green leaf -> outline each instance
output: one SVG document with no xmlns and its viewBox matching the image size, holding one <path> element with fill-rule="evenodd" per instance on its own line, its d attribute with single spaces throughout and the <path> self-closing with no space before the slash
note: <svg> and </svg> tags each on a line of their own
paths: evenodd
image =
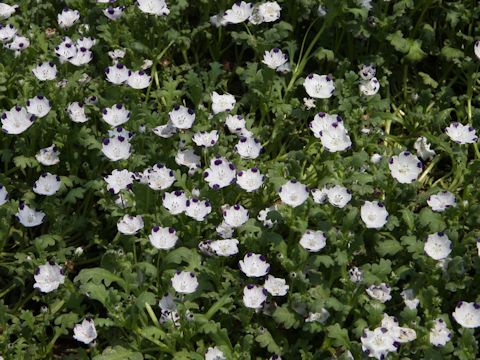
<svg viewBox="0 0 480 360">
<path fill-rule="evenodd" d="M 267 348 L 267 350 L 271 353 L 281 355 L 282 353 L 282 348 L 277 344 L 269 331 L 265 329 L 262 333 L 255 337 L 255 340 L 259 343 L 262 348 Z"/>
<path fill-rule="evenodd" d="M 425 208 L 420 211 L 419 216 L 419 221 L 422 226 L 427 227 L 428 227 L 431 232 L 435 232 L 442 231 L 446 228 L 446 225 L 443 220 L 441 215 L 438 213 L 433 212 L 430 208 Z"/>
<path fill-rule="evenodd" d="M 379 255 L 383 256 L 388 255 L 394 255 L 400 251 L 401 251 L 403 247 L 401 245 L 398 241 L 393 239 L 389 239 L 381 242 L 376 245 L 375 249 Z"/>
<path fill-rule="evenodd" d="M 327 327 L 327 332 L 326 330 L 327 337 L 333 340 L 333 344 L 338 347 L 344 347 L 348 349 L 350 346 L 350 342 L 348 334 L 348 330 L 341 328 L 339 324 L 335 324 Z"/>
<path fill-rule="evenodd" d="M 276 308 L 273 314 L 273 317 L 276 323 L 281 325 L 287 329 L 293 328 L 297 328 L 300 324 L 300 322 L 296 315 L 293 311 L 289 309 L 287 304 L 285 304 L 280 307 Z"/>
<path fill-rule="evenodd" d="M 93 360 L 143 360 L 143 356 L 141 353 L 129 350 L 121 346 L 116 346 L 112 347 L 108 347 L 103 351 L 101 355 L 98 355 L 93 358 Z"/>
<path fill-rule="evenodd" d="M 75 282 L 79 281 L 83 284 L 88 284 L 86 283 L 92 282 L 95 284 L 100 284 L 103 282 L 107 287 L 114 282 L 121 286 L 126 292 L 128 288 L 128 285 L 125 280 L 118 276 L 105 269 L 96 267 L 98 268 L 83 269 L 74 279 Z"/>
</svg>

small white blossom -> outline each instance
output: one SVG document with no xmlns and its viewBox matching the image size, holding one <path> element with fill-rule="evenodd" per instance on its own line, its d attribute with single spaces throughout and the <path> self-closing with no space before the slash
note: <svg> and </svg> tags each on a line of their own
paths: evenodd
<svg viewBox="0 0 480 360">
<path fill-rule="evenodd" d="M 244 259 L 239 261 L 239 265 L 241 270 L 246 276 L 251 277 L 261 277 L 267 275 L 270 269 L 270 264 L 266 260 L 266 256 L 249 252 L 245 255 Z"/>
<path fill-rule="evenodd" d="M 122 84 L 128 80 L 130 70 L 124 65 L 119 63 L 118 63 L 114 65 L 106 68 L 105 70 L 106 76 L 108 81 L 114 84 Z"/>
<path fill-rule="evenodd" d="M 151 81 L 151 76 L 147 74 L 144 70 L 139 70 L 141 71 L 129 71 L 128 75 L 127 84 L 129 86 L 134 89 L 144 89 L 148 87 L 150 85 Z"/>
<path fill-rule="evenodd" d="M 60 266 L 56 264 L 51 262 L 47 262 L 46 264 L 38 266 L 35 270 L 34 277 L 35 281 L 34 288 L 38 288 L 41 292 L 46 293 L 51 292 L 57 289 L 60 285 L 64 283 L 65 279 L 64 270 Z"/>
<path fill-rule="evenodd" d="M 393 156 L 389 161 L 389 168 L 392 176 L 399 182 L 404 184 L 411 183 L 417 180 L 418 177 L 422 171 L 423 166 L 421 161 L 414 155 L 408 151 L 404 151 L 397 156 Z"/>
<path fill-rule="evenodd" d="M 247 159 L 256 159 L 264 150 L 262 146 L 258 140 L 251 137 L 240 137 L 239 141 L 234 147 L 236 151 L 242 158 Z"/>
<path fill-rule="evenodd" d="M 204 221 L 210 212 L 211 214 L 212 208 L 210 202 L 207 200 L 200 200 L 196 198 L 193 198 L 186 201 L 186 207 L 185 214 L 191 218 L 197 221 Z"/>
<path fill-rule="evenodd" d="M 350 201 L 352 197 L 351 192 L 351 191 L 344 187 L 339 185 L 335 185 L 327 190 L 327 197 L 330 204 L 336 207 L 341 208 L 345 207 Z"/>
<path fill-rule="evenodd" d="M 42 95 L 39 95 L 27 100 L 26 106 L 27 112 L 34 115 L 38 118 L 40 118 L 44 117 L 48 114 L 51 109 L 51 106 L 49 100 Z"/>
<path fill-rule="evenodd" d="M 151 244 L 156 248 L 162 250 L 168 250 L 174 247 L 178 240 L 175 229 L 171 228 L 156 226 L 152 228 L 151 234 L 148 237 Z"/>
<path fill-rule="evenodd" d="M 115 21 L 121 18 L 126 8 L 125 6 L 112 7 L 110 6 L 104 9 L 103 10 L 103 14 L 108 18 L 111 20 Z"/>
<path fill-rule="evenodd" d="M 120 136 L 115 136 L 117 137 L 105 138 L 102 142 L 102 152 L 106 157 L 112 161 L 126 160 L 130 157 L 131 153 L 131 145 L 126 137 Z"/>
<path fill-rule="evenodd" d="M 364 333 L 361 338 L 362 350 L 370 357 L 375 358 L 379 360 L 384 360 L 389 352 L 397 352 L 396 342 L 386 328 L 382 328 L 378 327 L 372 331 L 368 329 L 364 330 Z"/>
<path fill-rule="evenodd" d="M 198 281 L 194 273 L 192 272 L 177 271 L 171 280 L 172 285 L 175 290 L 179 293 L 184 294 L 189 294 L 195 292 L 198 287 Z"/>
<path fill-rule="evenodd" d="M 446 343 L 450 341 L 452 337 L 452 332 L 448 328 L 446 323 L 443 319 L 439 318 L 434 321 L 434 324 L 429 334 L 429 340 L 432 345 L 439 347 L 446 345 Z"/>
<path fill-rule="evenodd" d="M 30 45 L 30 40 L 27 38 L 23 36 L 16 34 L 11 42 L 7 44 L 4 44 L 4 47 L 10 50 L 15 51 L 15 55 L 17 55 L 22 51 L 29 47 Z"/>
<path fill-rule="evenodd" d="M 451 140 L 459 144 L 469 144 L 477 142 L 478 138 L 476 134 L 476 130 L 472 127 L 468 125 L 464 125 L 457 122 L 455 122 L 448 126 L 445 130 L 446 134 L 450 137 Z"/>
<path fill-rule="evenodd" d="M 67 108 L 67 112 L 71 120 L 76 123 L 83 123 L 88 121 L 89 120 L 85 112 L 85 108 L 84 108 L 83 104 L 82 104 L 78 102 L 73 102 L 69 104 Z"/>
<path fill-rule="evenodd" d="M 419 299 L 415 297 L 415 294 L 413 289 L 404 289 L 406 290 L 402 291 L 400 295 L 401 295 L 404 301 L 406 306 L 410 309 L 416 309 L 421 301 Z"/>
<path fill-rule="evenodd" d="M 165 16 L 167 15 L 171 12 L 168 8 L 165 0 L 137 0 L 137 5 L 140 10 L 145 13 L 157 16 Z"/>
<path fill-rule="evenodd" d="M 460 301 L 457 305 L 452 315 L 456 322 L 465 328 L 475 328 L 480 327 L 480 304 L 472 302 Z"/>
<path fill-rule="evenodd" d="M 480 40 L 477 40 L 474 45 L 474 52 L 478 59 L 480 60 Z"/>
<path fill-rule="evenodd" d="M 242 189 L 248 192 L 252 192 L 258 190 L 262 185 L 265 179 L 265 176 L 261 174 L 259 170 L 255 167 L 245 170 L 239 171 L 237 174 L 237 178 L 236 182 Z"/>
<path fill-rule="evenodd" d="M 323 98 L 321 99 L 329 98 L 332 96 L 335 89 L 334 81 L 330 76 L 326 75 L 311 74 L 306 77 L 303 84 L 308 95 L 312 98 Z"/>
<path fill-rule="evenodd" d="M 358 284 L 363 281 L 363 272 L 357 267 L 352 267 L 348 272 L 351 283 L 352 281 L 354 284 Z"/>
<path fill-rule="evenodd" d="M 372 96 L 378 93 L 378 92 L 380 88 L 380 84 L 376 77 L 371 78 L 373 79 L 362 81 L 359 86 L 359 89 L 362 94 L 366 96 Z"/>
<path fill-rule="evenodd" d="M 209 132 L 205 131 L 197 132 L 193 135 L 192 140 L 197 146 L 210 147 L 214 146 L 217 142 L 219 137 L 218 132 L 217 130 L 213 130 Z"/>
<path fill-rule="evenodd" d="M 112 173 L 104 178 L 107 184 L 107 190 L 114 194 L 118 194 L 122 190 L 127 189 L 131 189 L 134 179 L 134 174 L 125 169 L 124 170 L 120 170 L 114 169 Z"/>
<path fill-rule="evenodd" d="M 0 18 L 5 19 L 9 18 L 12 14 L 14 14 L 18 5 L 9 5 L 5 3 L 0 3 Z"/>
<path fill-rule="evenodd" d="M 289 285 L 286 284 L 286 280 L 282 278 L 277 278 L 270 275 L 268 275 L 266 279 L 264 285 L 264 287 L 271 295 L 276 296 L 285 296 L 287 293 L 289 289 Z"/>
<path fill-rule="evenodd" d="M 283 203 L 293 207 L 296 207 L 302 204 L 307 200 L 309 196 L 309 192 L 307 187 L 303 184 L 294 179 L 287 182 L 279 188 L 279 195 Z"/>
<path fill-rule="evenodd" d="M 33 191 L 38 194 L 43 195 L 49 196 L 54 194 L 60 189 L 61 183 L 60 177 L 57 175 L 53 175 L 49 173 L 44 173 L 38 179 L 33 186 Z"/>
<path fill-rule="evenodd" d="M 448 237 L 444 232 L 438 232 L 433 234 L 428 235 L 427 240 L 425 243 L 424 248 L 425 253 L 433 259 L 436 260 L 441 260 L 446 258 L 451 253 L 452 249 L 452 244 Z"/>
<path fill-rule="evenodd" d="M 15 215 L 16 219 L 25 227 L 34 227 L 39 225 L 43 223 L 43 220 L 45 216 L 44 212 L 28 207 L 25 203 L 20 203 L 18 212 Z"/>
<path fill-rule="evenodd" d="M 231 111 L 234 107 L 236 103 L 235 97 L 229 93 L 221 95 L 214 91 L 213 92 L 211 96 L 212 102 L 212 111 L 215 115 L 216 114 L 223 112 L 227 112 Z"/>
<path fill-rule="evenodd" d="M 210 167 L 206 169 L 203 175 L 205 179 L 211 188 L 215 189 L 219 189 L 227 186 L 233 183 L 236 179 L 236 175 L 235 166 L 230 162 L 226 159 L 221 157 L 216 158 L 211 160 Z"/>
<path fill-rule="evenodd" d="M 117 228 L 120 233 L 127 235 L 134 235 L 138 233 L 144 226 L 144 222 L 142 216 L 138 215 L 138 216 L 127 215 L 123 215 L 125 216 L 117 222 Z"/>
<path fill-rule="evenodd" d="M 171 122 L 172 126 L 173 126 L 179 129 L 189 129 L 192 127 L 195 120 L 195 114 L 194 110 L 180 105 L 176 105 L 173 110 L 169 114 L 169 118 Z"/>
<path fill-rule="evenodd" d="M 163 194 L 163 200 L 162 205 L 166 208 L 169 213 L 173 215 L 177 215 L 185 212 L 187 207 L 186 203 L 188 199 L 183 191 L 177 190 L 169 193 L 167 192 Z"/>
<path fill-rule="evenodd" d="M 237 24 L 246 21 L 252 14 L 253 4 L 242 1 L 234 4 L 231 9 L 226 11 L 223 17 L 222 24 Z"/>
<path fill-rule="evenodd" d="M 317 322 L 323 324 L 327 321 L 330 316 L 330 313 L 325 308 L 321 308 L 320 312 L 311 313 L 311 311 L 308 316 L 305 320 L 305 322 Z"/>
<path fill-rule="evenodd" d="M 432 195 L 428 198 L 427 203 L 432 209 L 433 211 L 442 212 L 456 204 L 456 199 L 454 195 L 450 192 L 448 191 L 443 191 L 436 194 Z"/>
<path fill-rule="evenodd" d="M 2 131 L 7 134 L 17 135 L 22 133 L 32 126 L 35 120 L 35 116 L 27 112 L 26 108 L 18 106 L 14 106 L 10 111 L 5 112 L 1 115 Z"/>
<path fill-rule="evenodd" d="M 56 65 L 52 62 L 43 62 L 35 67 L 32 71 L 36 78 L 41 81 L 52 80 L 56 79 L 57 69 Z"/>
<path fill-rule="evenodd" d="M 74 334 L 73 338 L 78 341 L 82 342 L 86 344 L 90 344 L 92 342 L 97 338 L 97 334 L 94 322 L 92 319 L 85 318 L 80 324 L 76 324 L 74 328 Z"/>
<path fill-rule="evenodd" d="M 4 185 L 0 184 L 0 206 L 4 205 L 8 200 L 8 193 Z"/>
<path fill-rule="evenodd" d="M 316 107 L 315 100 L 316 99 L 310 98 L 303 98 L 304 106 L 305 106 L 307 110 L 314 109 Z"/>
<path fill-rule="evenodd" d="M 361 210 L 361 218 L 365 224 L 367 228 L 373 228 L 378 229 L 382 227 L 386 224 L 388 217 L 388 213 L 385 208 L 384 204 L 377 201 L 369 202 L 371 201 L 365 201 L 364 205 L 362 205 Z"/>
<path fill-rule="evenodd" d="M 302 236 L 300 240 L 300 245 L 305 249 L 310 252 L 318 252 L 326 246 L 326 239 L 325 235 L 322 231 L 306 230 Z"/>
<path fill-rule="evenodd" d="M 120 104 L 116 104 L 109 108 L 104 108 L 102 111 L 102 117 L 105 122 L 112 127 L 116 127 L 125 123 L 129 120 L 131 116 L 131 112 L 127 109 L 126 109 L 124 105 Z"/>
<path fill-rule="evenodd" d="M 391 289 L 391 287 L 384 283 L 379 284 L 381 285 L 372 285 L 368 288 L 366 290 L 367 294 L 374 299 L 375 299 L 383 303 L 384 303 L 388 301 L 393 297 L 390 295 Z"/>
<path fill-rule="evenodd" d="M 435 155 L 435 151 L 430 148 L 431 146 L 426 138 L 422 136 L 422 137 L 417 138 L 416 143 L 415 141 L 414 147 L 421 159 L 425 161 L 432 159 Z"/>
<path fill-rule="evenodd" d="M 359 73 L 360 77 L 364 80 L 370 80 L 375 77 L 376 73 L 376 68 L 375 64 L 362 64 Z"/>
<path fill-rule="evenodd" d="M 274 70 L 276 70 L 281 66 L 285 64 L 288 60 L 288 56 L 282 52 L 279 48 L 273 48 L 273 49 L 269 51 L 265 51 L 264 56 L 262 62 L 270 68 Z"/>
<path fill-rule="evenodd" d="M 255 285 L 250 284 L 244 287 L 243 296 L 243 300 L 244 304 L 247 308 L 258 309 L 262 308 L 263 305 L 267 299 L 267 294 L 268 294 L 267 290 L 262 287 Z"/>
<path fill-rule="evenodd" d="M 74 25 L 80 18 L 80 14 L 78 10 L 73 10 L 68 8 L 64 8 L 60 14 L 58 14 L 57 19 L 58 23 L 61 28 L 68 28 Z"/>
</svg>

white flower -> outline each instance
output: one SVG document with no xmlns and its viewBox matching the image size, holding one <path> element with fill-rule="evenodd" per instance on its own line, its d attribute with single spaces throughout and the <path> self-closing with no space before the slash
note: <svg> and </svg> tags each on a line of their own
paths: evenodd
<svg viewBox="0 0 480 360">
<path fill-rule="evenodd" d="M 480 327 L 480 304 L 472 302 L 468 302 L 460 301 L 457 305 L 452 315 L 456 322 L 465 328 L 475 328 Z"/>
<path fill-rule="evenodd" d="M 230 238 L 233 235 L 234 231 L 235 230 L 224 222 L 221 222 L 216 228 L 216 232 L 224 239 Z"/>
<path fill-rule="evenodd" d="M 269 213 L 272 211 L 277 210 L 277 208 L 278 207 L 274 206 L 259 211 L 257 218 L 260 221 L 262 221 L 263 225 L 264 226 L 268 228 L 272 228 L 275 223 L 276 225 L 277 221 L 276 220 L 272 220 L 267 218 Z"/>
<path fill-rule="evenodd" d="M 57 175 L 53 175 L 47 172 L 47 173 L 42 174 L 33 186 L 33 191 L 38 194 L 43 195 L 49 196 L 54 194 L 60 189 L 61 183 L 60 177 Z"/>
<path fill-rule="evenodd" d="M 236 239 L 224 239 L 222 240 L 218 240 L 209 242 L 208 246 L 215 255 L 220 256 L 226 257 L 228 256 L 232 256 L 238 253 L 238 247 L 239 241 Z"/>
<path fill-rule="evenodd" d="M 124 58 L 124 57 L 126 53 L 125 49 L 116 49 L 112 51 L 109 51 L 108 53 L 109 57 L 113 60 L 116 61 L 116 60 Z"/>
<path fill-rule="evenodd" d="M 162 164 L 157 164 L 151 168 L 145 170 L 144 173 L 146 182 L 151 189 L 156 190 L 164 190 L 170 187 L 175 181 L 175 177 L 173 171 Z"/>
<path fill-rule="evenodd" d="M 480 40 L 477 40 L 474 45 L 474 52 L 478 59 L 480 60 Z"/>
<path fill-rule="evenodd" d="M 318 16 L 322 17 L 326 15 L 327 13 L 327 11 L 325 7 L 321 4 L 320 4 L 317 10 L 317 12 Z"/>
<path fill-rule="evenodd" d="M 125 160 L 129 158 L 131 154 L 131 145 L 126 137 L 120 136 L 115 136 L 117 137 L 105 138 L 102 142 L 102 152 L 106 157 L 112 161 Z"/>
<path fill-rule="evenodd" d="M 213 92 L 211 97 L 212 101 L 212 110 L 214 114 L 217 114 L 221 112 L 227 112 L 231 111 L 234 107 L 236 103 L 236 101 L 233 95 L 229 94 L 225 94 L 221 95 L 214 91 Z"/>
<path fill-rule="evenodd" d="M 392 176 L 399 182 L 404 184 L 411 183 L 417 180 L 418 177 L 422 171 L 422 163 L 416 156 L 412 154 L 408 151 L 402 151 L 398 156 L 394 156 L 390 158 L 389 163 L 389 168 Z"/>
<path fill-rule="evenodd" d="M 235 145 L 235 149 L 240 156 L 245 159 L 256 159 L 264 150 L 262 146 L 258 140 L 251 137 L 240 137 L 239 142 Z"/>
<path fill-rule="evenodd" d="M 7 25 L 0 24 L 0 42 L 5 43 L 13 39 L 17 32 L 17 29 L 11 24 L 5 24 Z"/>
<path fill-rule="evenodd" d="M 449 125 L 445 130 L 446 134 L 450 137 L 451 140 L 459 144 L 468 144 L 477 142 L 478 138 L 476 134 L 476 130 L 472 127 L 468 125 L 464 125 L 457 122 L 455 122 Z"/>
<path fill-rule="evenodd" d="M 219 137 L 218 132 L 217 130 L 213 130 L 209 132 L 205 131 L 197 132 L 193 135 L 192 140 L 197 146 L 210 147 L 214 146 L 217 142 Z"/>
<path fill-rule="evenodd" d="M 271 2 L 266 2 L 258 6 L 258 12 L 261 17 L 263 23 L 264 22 L 273 22 L 279 19 L 280 18 L 281 8 L 279 4 L 275 1 L 269 1 Z"/>
<path fill-rule="evenodd" d="M 0 206 L 4 205 L 8 200 L 8 193 L 5 187 L 1 183 L 0 186 Z"/>
<path fill-rule="evenodd" d="M 302 236 L 300 240 L 300 245 L 305 249 L 310 252 L 318 252 L 326 246 L 326 239 L 325 235 L 322 231 L 306 230 Z"/>
<path fill-rule="evenodd" d="M 327 194 L 328 200 L 330 204 L 336 207 L 341 208 L 345 207 L 350 201 L 352 197 L 351 192 L 351 191 L 344 187 L 339 185 L 335 185 L 334 187 L 330 188 L 327 190 Z"/>
<path fill-rule="evenodd" d="M 425 161 L 429 160 L 434 157 L 435 153 L 435 151 L 430 148 L 431 144 L 429 144 L 427 139 L 424 136 L 417 138 L 416 143 L 415 141 L 414 147 L 416 150 L 418 155 L 421 159 Z"/>
<path fill-rule="evenodd" d="M 102 117 L 104 121 L 112 127 L 116 127 L 125 123 L 129 120 L 131 116 L 131 112 L 127 109 L 121 104 L 116 104 L 111 107 L 103 109 L 102 112 Z"/>
<path fill-rule="evenodd" d="M 52 62 L 48 62 L 46 61 L 42 63 L 33 68 L 32 72 L 38 80 L 43 81 L 50 80 L 54 80 L 57 75 L 57 66 Z"/>
<path fill-rule="evenodd" d="M 134 174 L 125 169 L 124 170 L 120 170 L 114 169 L 112 173 L 104 178 L 107 183 L 107 190 L 114 194 L 118 194 L 121 190 L 126 189 L 131 189 L 134 179 Z"/>
<path fill-rule="evenodd" d="M 27 100 L 26 106 L 27 105 L 26 109 L 28 113 L 32 114 L 39 118 L 46 116 L 49 112 L 51 108 L 51 107 L 50 103 L 48 99 L 41 95 L 39 95 Z"/>
<path fill-rule="evenodd" d="M 222 157 L 218 157 L 210 161 L 210 167 L 206 169 L 203 175 L 205 180 L 206 180 L 211 188 L 215 189 L 219 189 L 225 187 L 229 185 L 235 181 L 236 175 L 235 166 L 230 162 L 226 159 Z"/>
<path fill-rule="evenodd" d="M 177 215 L 182 213 L 186 211 L 186 206 L 187 198 L 183 191 L 176 190 L 172 192 L 168 193 L 167 192 L 163 194 L 163 200 L 162 205 L 166 208 L 169 213 L 173 215 Z"/>
<path fill-rule="evenodd" d="M 270 275 L 268 275 L 265 281 L 264 286 L 264 287 L 271 295 L 276 296 L 284 296 L 287 294 L 289 287 L 290 286 L 286 284 L 286 280 L 282 278 L 276 278 Z"/>
<path fill-rule="evenodd" d="M 378 92 L 380 88 L 380 84 L 376 77 L 371 78 L 373 79 L 362 81 L 359 86 L 359 89 L 362 94 L 366 96 L 372 96 L 378 93 Z"/>
<path fill-rule="evenodd" d="M 267 299 L 267 294 L 268 294 L 267 290 L 262 287 L 255 285 L 250 284 L 244 287 L 243 296 L 243 300 L 244 304 L 247 308 L 258 309 L 262 308 L 263 305 Z"/>
<path fill-rule="evenodd" d="M 389 352 L 397 352 L 396 342 L 386 328 L 380 327 L 371 331 L 368 329 L 364 330 L 364 333 L 361 338 L 362 350 L 370 357 L 375 358 L 379 360 L 384 360 Z"/>
<path fill-rule="evenodd" d="M 269 51 L 265 51 L 264 55 L 263 60 L 262 62 L 272 69 L 275 70 L 286 63 L 288 60 L 288 56 L 282 52 L 279 48 L 273 48 L 273 49 Z"/>
<path fill-rule="evenodd" d="M 35 116 L 28 113 L 24 107 L 16 106 L 9 111 L 4 112 L 1 116 L 2 129 L 4 133 L 16 135 L 20 134 L 27 130 L 35 121 Z"/>
<path fill-rule="evenodd" d="M 76 66 L 81 66 L 87 64 L 93 59 L 93 55 L 91 51 L 88 49 L 84 47 L 78 47 L 77 45 L 77 50 L 74 56 L 68 59 L 68 61 L 72 64 Z M 90 81 L 89 75 L 85 74 L 84 73 L 84 77 L 78 82 L 86 82 Z"/>
<path fill-rule="evenodd" d="M 189 294 L 195 292 L 198 287 L 198 281 L 194 273 L 192 272 L 177 271 L 171 280 L 172 285 L 175 290 L 179 293 L 185 294 Z"/>
<path fill-rule="evenodd" d="M 171 228 L 155 226 L 152 229 L 151 233 L 148 238 L 150 242 L 155 248 L 163 250 L 168 250 L 174 247 L 178 239 L 175 229 Z"/>
<path fill-rule="evenodd" d="M 34 288 L 38 288 L 42 292 L 47 293 L 56 290 L 60 285 L 64 283 L 65 279 L 64 270 L 58 265 L 52 262 L 47 262 L 46 264 L 38 266 L 35 270 L 34 277 L 35 281 Z"/>
<path fill-rule="evenodd" d="M 137 233 L 144 227 L 144 222 L 142 216 L 138 215 L 138 216 L 127 215 L 123 215 L 125 216 L 117 222 L 117 228 L 120 233 L 127 235 L 133 235 Z"/>
<path fill-rule="evenodd" d="M 89 37 L 85 37 L 81 36 L 76 42 L 76 44 L 77 48 L 81 48 L 90 49 L 96 44 L 96 40 L 93 38 Z"/>
<path fill-rule="evenodd" d="M 205 354 L 205 360 L 227 360 L 227 359 L 224 354 L 219 348 L 215 346 L 214 348 L 210 347 L 208 348 L 206 353 Z"/>
<path fill-rule="evenodd" d="M 176 105 L 173 110 L 169 114 L 169 118 L 173 126 L 179 129 L 189 129 L 192 127 L 195 120 L 195 114 L 194 110 L 180 105 Z"/>
<path fill-rule="evenodd" d="M 63 63 L 75 57 L 75 56 L 77 52 L 77 48 L 70 38 L 68 37 L 63 37 L 61 43 L 55 47 L 55 52 L 56 54 L 59 58 L 61 63 Z"/>
<path fill-rule="evenodd" d="M 372 8 L 372 3 L 371 5 L 372 0 L 356 0 L 357 4 L 362 7 L 368 10 L 371 10 Z"/>
<path fill-rule="evenodd" d="M 303 98 L 304 106 L 305 106 L 307 110 L 314 109 L 316 107 L 315 100 L 316 99 L 308 98 Z"/>
<path fill-rule="evenodd" d="M 456 199 L 454 195 L 450 192 L 448 191 L 443 191 L 433 195 L 432 195 L 428 198 L 427 203 L 432 209 L 433 211 L 442 212 L 456 204 Z"/>
<path fill-rule="evenodd" d="M 18 52 L 22 51 L 29 47 L 30 43 L 29 39 L 23 36 L 15 35 L 11 43 L 5 44 L 4 47 L 8 49 L 13 51 Z"/>
<path fill-rule="evenodd" d="M 328 196 L 328 188 L 326 187 L 321 188 L 323 189 L 312 189 L 311 192 L 314 202 L 318 204 L 324 204 L 326 200 L 327 202 Z"/>
<path fill-rule="evenodd" d="M 240 136 L 245 136 L 244 134 L 246 130 L 246 122 L 244 118 L 240 115 L 228 115 L 225 120 L 225 125 L 231 133 L 236 134 Z"/>
<path fill-rule="evenodd" d="M 97 334 L 94 322 L 92 319 L 86 318 L 80 324 L 76 324 L 74 328 L 74 334 L 73 338 L 77 340 L 86 344 L 89 344 L 97 338 Z"/>
<path fill-rule="evenodd" d="M 65 8 L 59 15 L 58 13 L 57 19 L 58 23 L 61 28 L 68 28 L 72 26 L 79 20 L 80 16 L 80 14 L 78 10 L 74 10 L 67 8 Z"/>
<path fill-rule="evenodd" d="M 186 215 L 198 221 L 204 221 L 205 219 L 212 210 L 210 203 L 207 199 L 202 201 L 196 198 L 193 198 L 186 201 L 186 209 L 185 211 Z"/>
<path fill-rule="evenodd" d="M 344 128 L 343 123 L 332 123 L 327 129 L 320 132 L 320 139 L 324 148 L 331 152 L 343 151 L 351 147 L 352 143 L 346 129 Z"/>
<path fill-rule="evenodd" d="M 169 14 L 170 12 L 165 1 L 166 0 L 137 0 L 137 4 L 139 9 L 144 13 L 159 16 L 165 16 Z"/>
<path fill-rule="evenodd" d="M 452 249 L 452 244 L 448 237 L 444 232 L 438 232 L 433 234 L 428 235 L 427 240 L 425 243 L 424 248 L 425 253 L 433 259 L 436 260 L 441 260 L 446 258 L 451 253 Z"/>
<path fill-rule="evenodd" d="M 446 345 L 446 343 L 450 341 L 452 337 L 452 334 L 444 320 L 440 318 L 436 319 L 432 328 L 429 334 L 429 340 L 432 345 L 440 347 Z"/>
<path fill-rule="evenodd" d="M 376 73 L 376 68 L 375 64 L 362 64 L 359 73 L 360 77 L 364 80 L 370 80 L 375 77 Z"/>
<path fill-rule="evenodd" d="M 134 89 L 143 89 L 147 88 L 150 84 L 151 80 L 151 76 L 146 73 L 145 71 L 141 70 L 139 71 L 129 71 L 129 73 L 127 81 L 127 85 Z"/>
<path fill-rule="evenodd" d="M 416 309 L 421 301 L 419 299 L 415 297 L 415 294 L 413 289 L 404 289 L 406 290 L 402 291 L 400 295 L 401 295 L 408 309 Z"/>
<path fill-rule="evenodd" d="M 229 24 L 227 23 L 236 24 L 246 21 L 252 14 L 253 4 L 242 1 L 234 4 L 231 9 L 226 11 L 223 17 L 223 24 Z"/>
<path fill-rule="evenodd" d="M 331 77 L 327 75 L 310 74 L 306 78 L 303 85 L 308 95 L 313 98 L 323 98 L 321 99 L 329 98 L 332 96 L 335 89 L 334 83 Z"/>
<path fill-rule="evenodd" d="M 31 208 L 25 205 L 22 201 L 19 206 L 19 210 L 15 215 L 16 219 L 25 227 L 33 227 L 42 224 L 45 214 L 44 212 Z"/>
<path fill-rule="evenodd" d="M 18 9 L 18 5 L 9 5 L 5 3 L 0 3 L 0 18 L 5 19 L 9 18 L 16 10 L 17 7 Z"/>
<path fill-rule="evenodd" d="M 374 299 L 375 299 L 383 303 L 384 303 L 388 301 L 393 297 L 390 295 L 391 289 L 391 287 L 384 283 L 382 283 L 378 285 L 372 285 L 368 288 L 366 290 L 367 294 Z"/>
<path fill-rule="evenodd" d="M 321 138 L 323 132 L 332 129 L 335 123 L 335 127 L 339 127 L 344 128 L 343 119 L 339 115 L 335 114 L 331 115 L 323 112 L 319 112 L 314 116 L 314 120 L 309 123 L 309 128 L 314 134 L 315 138 Z"/>
<path fill-rule="evenodd" d="M 380 154 L 376 153 L 374 154 L 370 157 L 370 161 L 374 164 L 379 164 L 383 157 Z"/>
<path fill-rule="evenodd" d="M 106 68 L 105 70 L 106 76 L 108 81 L 114 84 L 121 84 L 127 81 L 128 80 L 129 72 L 130 71 L 125 65 L 118 63 L 114 65 Z"/>
<path fill-rule="evenodd" d="M 270 264 L 268 264 L 264 255 L 257 254 L 249 252 L 244 257 L 244 259 L 239 261 L 239 265 L 241 270 L 246 276 L 251 277 L 261 277 L 267 275 L 270 269 Z"/>
<path fill-rule="evenodd" d="M 237 178 L 236 182 L 244 191 L 251 192 L 257 190 L 261 187 L 265 179 L 265 178 L 255 166 L 253 168 L 245 170 L 239 171 L 237 174 Z"/>
<path fill-rule="evenodd" d="M 384 204 L 377 201 L 369 202 L 371 201 L 365 201 L 361 208 L 361 218 L 365 224 L 367 228 L 373 228 L 378 229 L 382 227 L 386 224 L 388 217 L 388 213 L 385 208 Z"/>
<path fill-rule="evenodd" d="M 352 282 L 355 284 L 359 284 L 363 279 L 363 272 L 357 267 L 351 267 L 348 272 L 351 283 Z"/>
<path fill-rule="evenodd" d="M 177 130 L 172 124 L 169 120 L 167 124 L 158 126 L 152 129 L 153 132 L 158 136 L 164 138 L 169 138 L 173 136 L 177 131 Z"/>
<path fill-rule="evenodd" d="M 125 6 L 112 7 L 110 6 L 103 10 L 103 14 L 108 18 L 111 20 L 115 21 L 121 18 L 126 8 Z"/>
<path fill-rule="evenodd" d="M 83 123 L 88 121 L 89 120 L 85 112 L 85 109 L 81 103 L 77 102 L 73 102 L 69 104 L 67 108 L 67 112 L 71 120 L 76 123 Z"/>
<path fill-rule="evenodd" d="M 305 322 L 315 322 L 322 323 L 322 324 L 326 322 L 330 316 L 330 313 L 325 308 L 321 308 L 320 312 L 311 313 L 311 311 L 308 316 L 305 320 Z"/>
<path fill-rule="evenodd" d="M 296 207 L 302 204 L 307 200 L 309 196 L 309 192 L 307 187 L 303 184 L 294 179 L 287 182 L 279 189 L 279 195 L 283 203 L 293 207 Z"/>
</svg>

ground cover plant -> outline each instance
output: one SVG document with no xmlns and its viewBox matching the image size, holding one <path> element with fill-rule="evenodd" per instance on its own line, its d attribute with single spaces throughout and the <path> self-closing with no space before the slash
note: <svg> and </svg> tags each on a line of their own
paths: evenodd
<svg viewBox="0 0 480 360">
<path fill-rule="evenodd" d="M 252 2 L 164 0 L 58 0 L 52 1 L 6 0 L 0 4 L 0 115 L 0 354 L 3 359 L 218 359 L 472 359 L 479 358 L 480 282 L 480 154 L 477 134 L 480 127 L 480 6 L 475 0 L 285 0 Z"/>
</svg>

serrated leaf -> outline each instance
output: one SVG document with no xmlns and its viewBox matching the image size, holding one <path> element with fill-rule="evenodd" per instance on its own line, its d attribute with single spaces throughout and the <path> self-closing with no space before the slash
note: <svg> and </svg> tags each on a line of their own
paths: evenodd
<svg viewBox="0 0 480 360">
<path fill-rule="evenodd" d="M 267 348 L 267 350 L 271 353 L 281 355 L 282 353 L 282 348 L 277 344 L 269 331 L 265 329 L 262 333 L 255 337 L 255 340 L 259 343 L 262 348 Z"/>
<path fill-rule="evenodd" d="M 289 309 L 287 304 L 285 304 L 280 307 L 276 308 L 273 314 L 273 317 L 276 323 L 281 325 L 287 329 L 293 328 L 297 328 L 300 324 L 300 322 L 297 318 L 297 317 L 293 311 Z"/>
<path fill-rule="evenodd" d="M 103 351 L 101 355 L 98 355 L 93 358 L 93 360 L 143 360 L 143 356 L 141 353 L 129 350 L 121 346 L 116 346 L 112 347 L 108 347 Z"/>
</svg>

